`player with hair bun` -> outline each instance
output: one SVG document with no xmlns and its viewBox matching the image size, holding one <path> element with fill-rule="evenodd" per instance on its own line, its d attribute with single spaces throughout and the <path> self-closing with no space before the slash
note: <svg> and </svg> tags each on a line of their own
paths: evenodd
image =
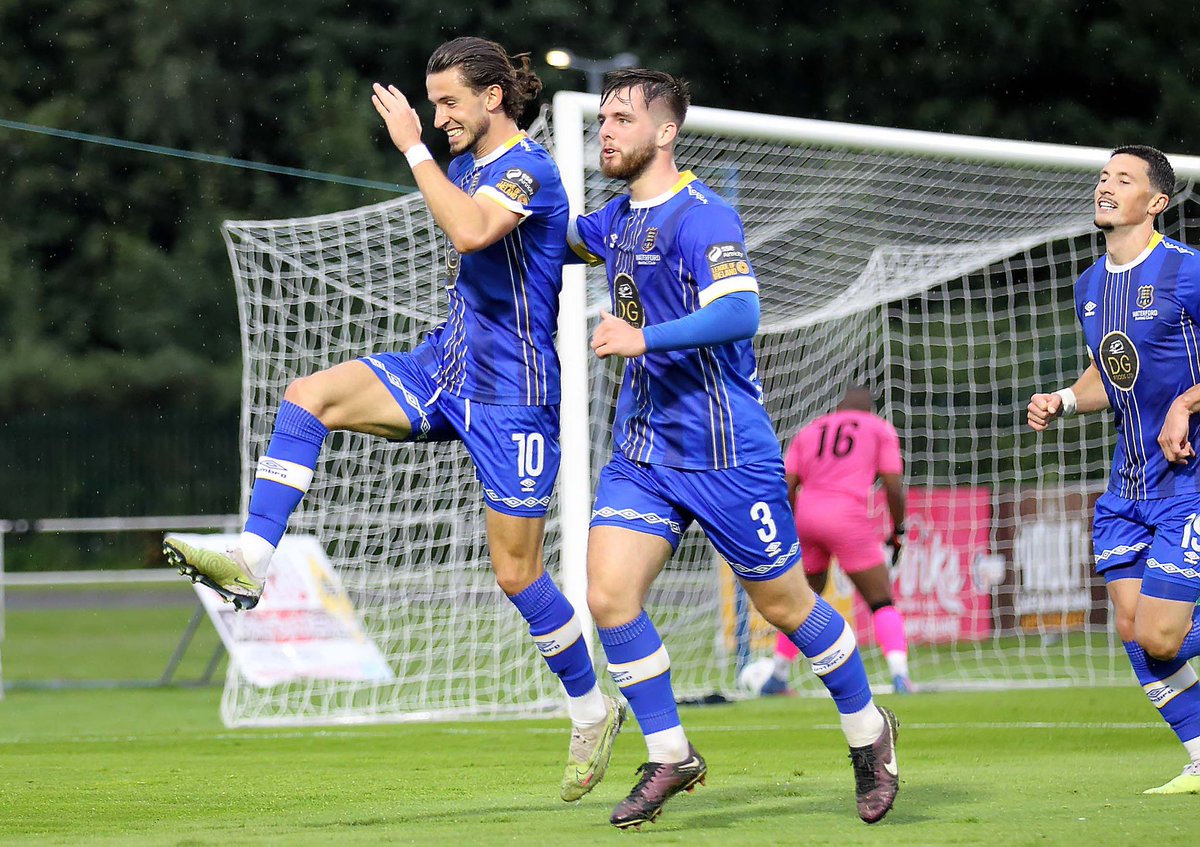
<svg viewBox="0 0 1200 847">
<path fill-rule="evenodd" d="M 428 60 L 426 86 L 436 128 L 446 134 L 454 158 L 444 174 L 421 140 L 421 121 L 399 88 L 375 84 L 372 100 L 395 146 L 405 155 L 419 188 L 446 241 L 447 318 L 410 352 L 377 352 L 293 381 L 287 388 L 267 451 L 259 461 L 246 524 L 237 549 L 222 553 L 196 548 L 177 538 L 165 539 L 165 555 L 184 573 L 214 589 L 240 609 L 252 608 L 261 597 L 272 555 L 311 481 L 325 437 L 335 429 L 412 442 L 462 441 L 473 461 L 484 497 L 489 551 L 497 582 L 527 622 L 537 648 L 568 693 L 573 733 L 560 796 L 569 802 L 580 798 L 601 781 L 624 716 L 624 706 L 600 693 L 576 612 L 542 567 L 545 518 L 559 464 L 560 367 L 554 343 L 569 211 L 558 169 L 545 149 L 521 132 L 518 122 L 542 88 L 525 55 L 511 58 L 498 43 L 467 36 L 440 45 Z"/>
</svg>

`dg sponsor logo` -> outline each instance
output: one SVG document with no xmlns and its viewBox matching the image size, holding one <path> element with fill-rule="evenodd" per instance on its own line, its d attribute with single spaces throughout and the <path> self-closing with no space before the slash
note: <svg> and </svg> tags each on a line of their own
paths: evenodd
<svg viewBox="0 0 1200 847">
<path fill-rule="evenodd" d="M 1139 358 L 1132 340 L 1122 331 L 1113 331 L 1103 337 L 1099 346 L 1100 364 L 1105 374 L 1114 387 L 1123 391 L 1132 391 L 1139 371 Z"/>
<path fill-rule="evenodd" d="M 637 328 L 644 328 L 645 324 L 644 312 L 637 287 L 633 278 L 630 274 L 622 272 L 617 275 L 613 283 L 614 315 Z"/>
</svg>

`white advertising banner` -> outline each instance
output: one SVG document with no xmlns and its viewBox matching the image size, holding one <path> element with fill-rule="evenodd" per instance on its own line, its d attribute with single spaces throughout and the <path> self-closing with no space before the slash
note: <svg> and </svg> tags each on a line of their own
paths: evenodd
<svg viewBox="0 0 1200 847">
<path fill-rule="evenodd" d="M 367 636 L 355 614 L 349 597 L 316 536 L 284 536 L 273 559 L 262 599 L 254 609 L 238 612 L 214 591 L 198 583 L 194 587 L 238 670 L 250 683 L 265 687 L 306 679 L 357 681 L 388 681 L 395 678 L 377 645 Z M 237 534 L 191 534 L 178 536 L 195 546 L 224 551 L 239 543 Z"/>
</svg>

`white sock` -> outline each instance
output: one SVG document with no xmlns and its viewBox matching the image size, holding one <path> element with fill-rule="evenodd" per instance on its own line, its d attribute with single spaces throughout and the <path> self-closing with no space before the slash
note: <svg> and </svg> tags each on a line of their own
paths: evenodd
<svg viewBox="0 0 1200 847">
<path fill-rule="evenodd" d="M 675 763 L 682 762 L 688 758 L 689 744 L 683 729 L 681 725 L 646 735 L 645 739 L 648 750 L 648 760 L 652 762 L 667 763 Z"/>
<path fill-rule="evenodd" d="M 909 676 L 908 657 L 906 652 L 895 651 L 886 654 L 885 657 L 891 676 L 901 676 L 907 679 Z"/>
<path fill-rule="evenodd" d="M 1184 742 L 1183 745 L 1190 758 L 1192 763 L 1200 763 L 1200 737 L 1197 737 Z"/>
<path fill-rule="evenodd" d="M 243 531 L 240 537 L 239 546 L 244 562 L 253 575 L 259 579 L 265 578 L 273 555 L 276 548 L 269 541 L 255 534 Z"/>
<path fill-rule="evenodd" d="M 872 744 L 878 739 L 884 728 L 884 717 L 872 701 L 862 709 L 853 713 L 840 715 L 842 729 L 850 747 L 863 747 Z"/>
<path fill-rule="evenodd" d="M 594 685 L 590 691 L 580 696 L 568 696 L 568 711 L 573 725 L 577 728 L 583 728 L 595 725 L 607 717 L 607 706 L 603 696 L 598 686 Z"/>
<path fill-rule="evenodd" d="M 774 665 L 773 676 L 777 679 L 786 682 L 790 678 L 791 660 L 776 653 L 774 657 Z"/>
</svg>

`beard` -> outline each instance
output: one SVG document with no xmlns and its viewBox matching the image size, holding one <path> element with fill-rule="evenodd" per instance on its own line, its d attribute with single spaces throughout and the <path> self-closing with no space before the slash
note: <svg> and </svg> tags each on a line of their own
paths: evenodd
<svg viewBox="0 0 1200 847">
<path fill-rule="evenodd" d="M 657 148 L 652 142 L 647 142 L 645 145 L 625 151 L 621 154 L 619 161 L 613 162 L 601 162 L 601 170 L 605 177 L 626 181 L 630 181 L 640 175 L 647 167 L 653 159 Z"/>
<path fill-rule="evenodd" d="M 1110 232 L 1115 229 L 1115 225 L 1110 222 L 1106 223 L 1102 223 L 1099 219 L 1094 219 L 1093 222 L 1096 228 L 1104 232 Z"/>
<path fill-rule="evenodd" d="M 450 152 L 456 156 L 461 154 L 470 149 L 474 148 L 481 138 L 485 136 L 490 129 L 490 116 L 484 115 L 479 122 L 474 125 L 459 121 L 464 133 L 457 138 L 450 140 Z"/>
</svg>

